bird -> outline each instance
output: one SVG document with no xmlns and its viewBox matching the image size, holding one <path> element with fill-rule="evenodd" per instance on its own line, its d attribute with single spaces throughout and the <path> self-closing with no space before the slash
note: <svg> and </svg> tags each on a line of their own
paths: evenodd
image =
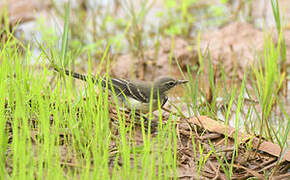
<svg viewBox="0 0 290 180">
<path fill-rule="evenodd" d="M 153 112 L 158 109 L 158 99 L 160 100 L 160 104 L 161 108 L 163 107 L 168 100 L 168 92 L 175 87 L 179 85 L 184 84 L 190 82 L 187 80 L 177 80 L 171 77 L 166 76 L 157 77 L 154 81 L 147 81 L 129 80 L 118 78 L 110 78 L 107 84 L 107 79 L 97 78 L 91 77 L 92 82 L 97 83 L 100 79 L 102 88 L 106 88 L 108 84 L 108 88 L 112 93 L 113 89 L 120 102 L 125 105 L 127 109 L 133 108 L 137 111 L 145 114 L 151 111 Z M 89 76 L 70 71 L 66 69 L 64 71 L 66 75 L 85 81 L 88 81 Z M 58 68 L 54 68 L 56 71 L 60 72 L 64 70 Z M 151 100 L 152 98 L 152 109 L 150 109 Z"/>
</svg>

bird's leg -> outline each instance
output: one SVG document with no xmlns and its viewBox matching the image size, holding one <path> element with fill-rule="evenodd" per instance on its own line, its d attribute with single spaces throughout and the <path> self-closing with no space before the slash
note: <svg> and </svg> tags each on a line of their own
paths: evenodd
<svg viewBox="0 0 290 180">
<path fill-rule="evenodd" d="M 148 131 L 149 123 L 150 123 L 151 130 L 152 132 L 156 132 L 158 127 L 158 123 L 156 123 L 153 119 L 152 117 L 150 122 L 149 118 L 151 117 L 148 118 L 148 115 L 147 117 L 143 114 L 141 113 L 143 112 L 139 112 L 138 114 L 140 119 L 140 121 L 142 117 L 144 121 L 144 125 L 147 129 Z"/>
<path fill-rule="evenodd" d="M 141 117 L 144 121 L 144 126 L 146 131 L 148 131 L 149 123 L 149 119 L 143 114 L 141 113 L 143 112 L 138 112 L 130 111 L 130 117 L 136 117 L 136 120 L 138 121 L 134 122 L 140 125 L 141 125 Z M 151 131 L 154 132 L 157 130 L 158 124 L 154 121 L 151 120 Z M 135 116 L 133 114 L 134 112 Z"/>
</svg>

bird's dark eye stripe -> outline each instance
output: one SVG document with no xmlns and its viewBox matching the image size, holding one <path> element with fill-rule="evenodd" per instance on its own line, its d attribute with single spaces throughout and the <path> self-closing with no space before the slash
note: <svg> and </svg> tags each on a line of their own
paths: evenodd
<svg viewBox="0 0 290 180">
<path fill-rule="evenodd" d="M 174 81 L 170 81 L 163 84 L 167 85 L 175 85 L 177 83 Z"/>
</svg>

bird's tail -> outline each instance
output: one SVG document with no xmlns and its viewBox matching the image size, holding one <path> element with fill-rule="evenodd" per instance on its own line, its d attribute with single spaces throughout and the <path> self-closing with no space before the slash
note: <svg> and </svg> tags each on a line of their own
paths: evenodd
<svg viewBox="0 0 290 180">
<path fill-rule="evenodd" d="M 66 69 L 64 70 L 65 74 L 69 76 L 70 75 L 75 78 L 78 79 L 85 81 L 89 81 L 88 80 L 89 77 L 85 75 L 70 71 Z M 96 79 L 92 77 L 91 76 L 91 80 L 94 82 L 92 83 L 96 83 Z M 61 72 L 62 70 L 57 68 L 53 68 L 58 72 Z"/>
<path fill-rule="evenodd" d="M 109 80 L 110 82 L 108 82 L 109 85 L 108 88 L 111 91 L 113 87 L 116 93 L 117 94 L 121 94 L 121 92 L 125 90 L 127 87 L 127 83 L 129 82 L 119 79 L 115 79 L 113 78 Z M 70 75 L 75 78 L 78 79 L 85 81 L 88 81 L 89 77 L 90 78 L 89 76 L 85 75 L 70 71 L 66 69 L 65 70 L 58 68 L 54 67 L 54 70 L 61 73 L 61 72 L 65 72 L 65 74 L 69 76 Z M 97 78 L 91 77 L 93 84 L 95 84 L 98 82 L 96 81 L 101 81 L 101 85 L 103 88 L 107 87 L 107 81 L 106 79 L 101 78 Z M 111 81 L 112 84 L 110 84 Z"/>
</svg>

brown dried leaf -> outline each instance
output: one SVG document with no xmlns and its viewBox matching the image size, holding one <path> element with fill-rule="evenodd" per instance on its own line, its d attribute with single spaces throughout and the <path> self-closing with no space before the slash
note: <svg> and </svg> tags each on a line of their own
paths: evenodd
<svg viewBox="0 0 290 180">
<path fill-rule="evenodd" d="M 205 116 L 201 116 L 197 118 L 194 117 L 187 120 L 189 122 L 191 122 L 199 126 L 203 126 L 207 131 L 223 134 L 227 133 L 229 138 L 234 138 L 235 130 L 235 129 L 229 126 L 227 128 L 223 125 L 214 120 L 209 118 Z M 259 150 L 267 153 L 272 155 L 276 157 L 280 157 L 281 148 L 276 144 L 274 144 L 270 142 L 265 141 L 259 146 Z M 242 133 L 239 132 L 238 137 L 238 141 L 241 142 L 246 142 L 252 138 L 254 138 L 253 141 L 253 148 L 257 148 L 258 143 L 259 139 L 256 137 L 252 137 L 251 135 Z M 290 151 L 287 151 L 282 160 L 286 160 L 286 161 L 290 162 Z"/>
</svg>

